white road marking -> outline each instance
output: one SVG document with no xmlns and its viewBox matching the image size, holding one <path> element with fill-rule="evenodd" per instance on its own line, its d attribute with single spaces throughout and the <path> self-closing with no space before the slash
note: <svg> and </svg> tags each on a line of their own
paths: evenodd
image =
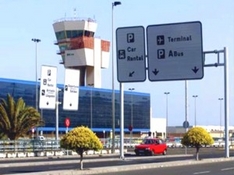
<svg viewBox="0 0 234 175">
<path fill-rule="evenodd" d="M 211 172 L 209 171 L 205 171 L 201 172 L 196 172 L 192 174 L 197 174 L 195 175 L 200 174 L 206 174 Z"/>
<path fill-rule="evenodd" d="M 221 171 L 225 171 L 234 170 L 234 167 L 229 167 L 231 168 L 227 168 L 221 169 Z"/>
</svg>

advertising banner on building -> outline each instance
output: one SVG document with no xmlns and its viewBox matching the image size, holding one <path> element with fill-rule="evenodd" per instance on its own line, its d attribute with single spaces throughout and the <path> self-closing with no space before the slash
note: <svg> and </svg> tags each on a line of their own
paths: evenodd
<svg viewBox="0 0 234 175">
<path fill-rule="evenodd" d="M 80 76 L 80 72 L 79 70 L 71 69 L 65 69 L 65 77 L 64 90 L 63 107 L 64 110 L 78 110 L 79 94 L 79 88 Z"/>
<path fill-rule="evenodd" d="M 55 109 L 56 101 L 56 97 L 57 79 L 57 67 L 43 65 L 41 68 L 41 74 L 40 91 L 39 108 L 42 109 Z"/>
</svg>

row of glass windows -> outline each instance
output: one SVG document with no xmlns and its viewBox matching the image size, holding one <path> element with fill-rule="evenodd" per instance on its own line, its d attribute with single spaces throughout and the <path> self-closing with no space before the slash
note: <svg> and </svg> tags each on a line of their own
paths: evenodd
<svg viewBox="0 0 234 175">
<path fill-rule="evenodd" d="M 56 35 L 56 37 L 58 41 L 68 38 L 75 38 L 83 36 L 92 37 L 94 36 L 94 32 L 83 30 L 67 30 L 65 31 L 60 31 L 55 33 Z"/>
<path fill-rule="evenodd" d="M 112 128 L 112 91 L 107 89 L 102 89 L 86 87 L 80 87 L 79 98 L 79 107 L 78 111 L 64 111 L 62 105 L 59 105 L 59 126 L 64 128 L 64 122 L 65 118 L 69 117 L 71 122 L 71 127 L 74 127 L 82 125 L 94 128 Z M 146 93 L 129 92 L 125 92 L 124 97 L 124 127 L 127 128 L 131 125 L 131 115 L 133 119 L 133 127 L 136 129 L 150 129 L 150 95 Z M 13 80 L 3 81 L 2 82 L 0 78 L 0 98 L 5 98 L 8 93 L 12 95 L 16 100 L 21 97 L 23 98 L 27 105 L 34 106 L 36 105 L 35 98 L 35 84 L 31 83 L 23 83 L 17 82 L 16 84 Z M 56 115 L 55 110 L 40 110 L 42 116 L 45 122 L 45 127 L 55 127 L 55 117 Z M 120 120 L 120 105 L 119 92 L 116 91 L 115 109 L 116 119 L 116 128 L 119 128 Z M 59 101 L 63 102 L 63 93 L 62 90 L 59 94 Z M 59 85 L 61 89 L 64 87 Z"/>
</svg>

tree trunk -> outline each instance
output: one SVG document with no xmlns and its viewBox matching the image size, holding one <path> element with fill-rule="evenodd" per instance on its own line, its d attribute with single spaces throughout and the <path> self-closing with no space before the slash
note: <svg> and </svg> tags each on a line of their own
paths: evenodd
<svg viewBox="0 0 234 175">
<path fill-rule="evenodd" d="M 80 170 L 83 170 L 83 152 L 81 152 L 80 155 Z"/>
<path fill-rule="evenodd" d="M 200 147 L 198 145 L 196 148 L 196 160 L 199 160 L 199 151 Z"/>
<path fill-rule="evenodd" d="M 16 139 L 15 141 L 14 139 L 14 153 L 18 152 L 17 151 Z"/>
</svg>

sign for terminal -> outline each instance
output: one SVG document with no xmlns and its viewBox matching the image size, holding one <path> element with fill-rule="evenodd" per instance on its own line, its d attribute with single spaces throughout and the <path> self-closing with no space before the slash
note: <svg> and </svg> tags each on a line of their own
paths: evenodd
<svg viewBox="0 0 234 175">
<path fill-rule="evenodd" d="M 64 90 L 63 107 L 64 110 L 78 110 L 79 94 L 79 88 L 80 76 L 80 72 L 79 70 L 71 69 L 65 69 L 65 77 Z"/>
<path fill-rule="evenodd" d="M 57 67 L 49 66 L 41 66 L 41 76 L 40 89 L 40 93 L 39 108 L 42 109 L 55 109 L 56 99 L 57 80 Z"/>
<path fill-rule="evenodd" d="M 150 81 L 155 81 L 178 80 L 199 79 L 203 78 L 203 58 L 202 35 L 202 27 L 201 23 L 196 21 L 196 22 L 179 23 L 169 24 L 155 25 L 151 25 L 147 27 L 147 43 L 148 65 L 148 76 Z"/>
<path fill-rule="evenodd" d="M 129 27 L 119 28 L 116 30 L 116 34 L 117 64 L 117 78 L 119 82 L 141 82 L 145 81 L 146 77 L 146 70 L 145 49 L 145 36 L 144 27 L 140 26 L 135 26 L 137 27 Z"/>
</svg>

